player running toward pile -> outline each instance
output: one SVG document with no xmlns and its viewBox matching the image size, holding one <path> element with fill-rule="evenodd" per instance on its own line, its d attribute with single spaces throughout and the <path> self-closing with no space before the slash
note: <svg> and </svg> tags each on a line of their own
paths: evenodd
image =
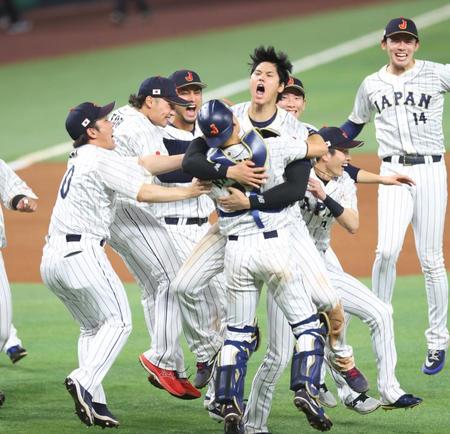
<svg viewBox="0 0 450 434">
<path fill-rule="evenodd" d="M 44 282 L 66 306 L 80 326 L 78 353 L 79 367 L 71 372 L 65 380 L 66 387 L 74 400 L 76 413 L 82 422 L 89 426 L 94 424 L 104 427 L 115 427 L 120 424 L 108 409 L 102 381 L 120 352 L 131 331 L 131 314 L 125 290 L 122 283 L 112 268 L 103 248 L 110 235 L 109 229 L 115 210 L 116 196 L 120 194 L 134 200 L 147 202 L 180 200 L 207 192 L 208 188 L 200 182 L 187 188 L 166 188 L 147 183 L 148 177 L 179 168 L 182 159 L 177 156 L 120 157 L 112 151 L 115 146 L 112 136 L 112 123 L 105 118 L 113 109 L 114 103 L 99 107 L 91 103 L 83 103 L 71 110 L 66 120 L 66 128 L 74 143 L 74 149 L 69 158 L 67 170 L 62 180 L 53 212 L 41 264 L 41 275 Z"/>
<path fill-rule="evenodd" d="M 139 356 L 140 362 L 149 375 L 149 380 L 153 385 L 162 387 L 175 397 L 186 399 L 200 398 L 201 393 L 195 389 L 186 377 L 183 352 L 179 342 L 181 323 L 179 309 L 174 297 L 169 291 L 170 283 L 181 265 L 181 258 L 167 230 L 154 215 L 151 206 L 119 195 L 116 212 L 111 228 L 111 245 L 120 255 L 141 288 L 141 301 L 144 308 L 144 314 L 151 341 L 150 349 Z M 176 92 L 175 82 L 163 77 L 150 77 L 142 82 L 137 93 L 130 96 L 129 103 L 115 111 L 110 117 L 114 127 L 114 138 L 117 145 L 115 152 L 122 156 L 139 157 L 150 154 L 168 155 L 167 150 L 164 145 L 161 127 L 165 127 L 172 116 L 174 105 L 189 107 L 190 102 L 179 97 Z"/>
<path fill-rule="evenodd" d="M 1 202 L 6 208 L 23 212 L 34 212 L 37 208 L 37 197 L 24 181 L 20 179 L 10 167 L 2 160 L 0 160 L 0 198 Z M 16 330 L 12 324 L 12 306 L 11 293 L 2 255 L 0 250 L 0 351 L 5 348 L 10 350 L 14 345 L 13 337 L 16 337 Z M 0 208 L 0 248 L 6 247 L 6 236 L 2 209 Z M 0 407 L 5 399 L 4 393 L 0 392 Z M 10 356 L 13 363 L 21 359 L 19 351 L 17 360 Z M 20 349 L 25 352 L 22 356 L 26 355 L 26 351 L 22 348 Z"/>
<path fill-rule="evenodd" d="M 399 171 L 415 180 L 415 185 L 396 188 L 380 185 L 378 199 L 378 242 L 372 276 L 372 288 L 376 295 L 387 303 L 391 304 L 396 275 L 396 264 L 408 225 L 412 224 L 417 252 L 425 278 L 428 305 L 429 327 L 425 332 L 428 350 L 422 369 L 425 374 L 436 374 L 443 368 L 449 339 L 447 324 L 448 298 L 448 283 L 443 254 L 443 237 L 447 197 L 447 175 L 443 155 L 445 151 L 442 124 L 444 101 L 444 93 L 450 91 L 450 66 L 427 61 L 415 60 L 414 56 L 419 47 L 419 39 L 416 25 L 412 20 L 404 18 L 394 18 L 387 24 L 381 45 L 388 55 L 389 63 L 376 72 L 365 78 L 357 93 L 353 109 L 348 120 L 342 127 L 351 138 L 355 137 L 373 116 L 379 145 L 378 155 L 382 161 L 380 173 L 385 176 Z"/>
</svg>

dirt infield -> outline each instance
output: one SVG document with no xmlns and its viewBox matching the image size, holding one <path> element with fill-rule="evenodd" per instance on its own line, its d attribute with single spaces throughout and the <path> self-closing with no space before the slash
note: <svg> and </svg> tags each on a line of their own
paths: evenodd
<svg viewBox="0 0 450 434">
<path fill-rule="evenodd" d="M 112 5 L 112 1 L 98 2 L 91 2 L 84 5 L 70 5 L 33 10 L 27 14 L 27 18 L 33 22 L 33 30 L 28 33 L 8 36 L 0 33 L 0 65 L 45 57 L 59 56 L 86 51 L 92 51 L 107 47 L 124 46 L 139 42 L 143 42 L 209 31 L 214 28 L 225 28 L 279 18 L 305 15 L 352 6 L 359 7 L 372 3 L 380 3 L 387 0 L 300 0 L 245 0 L 217 1 L 197 0 L 166 4 L 164 0 L 154 0 L 154 14 L 145 20 L 136 13 L 130 13 L 128 20 L 121 26 L 114 25 L 108 20 Z"/>
<path fill-rule="evenodd" d="M 33 187 L 40 198 L 39 205 L 39 212 L 33 215 L 26 215 L 15 212 L 5 211 L 5 216 L 8 241 L 8 246 L 3 252 L 10 281 L 29 282 L 40 282 L 39 265 L 44 238 L 47 231 L 50 215 L 56 196 L 60 180 L 65 170 L 65 165 L 60 163 L 47 163 L 37 165 L 19 172 L 20 176 Z M 376 186 L 359 185 L 358 190 L 358 196 L 361 226 L 357 235 L 349 235 L 340 228 L 335 227 L 333 246 L 345 269 L 355 276 L 370 276 L 376 244 L 377 229 L 376 212 L 376 198 L 377 190 Z M 413 238 L 409 229 L 405 244 L 399 260 L 398 270 L 399 274 L 416 274 L 421 272 L 416 255 Z M 374 156 L 355 156 L 354 163 L 369 170 L 377 171 L 379 166 L 378 158 Z M 133 281 L 120 259 L 113 252 L 109 251 L 112 262 L 122 279 L 126 281 Z M 445 253 L 450 251 L 450 229 L 447 224 L 444 247 Z M 450 213 L 447 209 L 447 222 L 449 221 Z M 446 156 L 447 166 L 450 161 L 450 157 Z M 450 258 L 447 257 L 447 269 Z"/>
</svg>

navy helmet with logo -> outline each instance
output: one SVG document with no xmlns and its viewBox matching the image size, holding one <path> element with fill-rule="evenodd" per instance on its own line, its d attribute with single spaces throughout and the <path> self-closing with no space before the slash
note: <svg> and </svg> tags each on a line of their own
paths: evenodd
<svg viewBox="0 0 450 434">
<path fill-rule="evenodd" d="M 197 121 L 207 143 L 212 148 L 216 148 L 221 146 L 225 142 L 226 142 L 233 132 L 233 113 L 222 101 L 215 99 L 216 100 L 211 100 L 203 104 L 199 112 Z"/>
<path fill-rule="evenodd" d="M 337 127 L 322 127 L 318 132 L 319 136 L 320 134 L 326 143 L 327 141 L 329 148 L 334 149 L 342 150 L 349 149 L 361 146 L 365 143 L 364 142 L 350 139 L 346 133 L 341 128 Z"/>
<path fill-rule="evenodd" d="M 415 24 L 411 19 L 401 17 L 399 18 L 395 18 L 389 21 L 389 22 L 386 26 L 383 37 L 383 39 L 385 42 L 387 38 L 397 34 L 407 34 L 419 40 L 417 28 Z"/>
</svg>

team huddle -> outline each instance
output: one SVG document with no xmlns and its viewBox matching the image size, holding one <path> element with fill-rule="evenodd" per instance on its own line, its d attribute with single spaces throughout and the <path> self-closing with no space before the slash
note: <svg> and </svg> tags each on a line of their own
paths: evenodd
<svg viewBox="0 0 450 434">
<path fill-rule="evenodd" d="M 300 121 L 307 96 L 302 81 L 292 76 L 292 65 L 286 54 L 271 47 L 257 47 L 250 57 L 250 101 L 234 105 L 225 100 L 202 101 L 204 84 L 195 70 L 178 70 L 168 78 L 156 76 L 145 79 L 126 105 L 115 109 L 115 102 L 101 107 L 87 101 L 73 108 L 66 118 L 66 129 L 74 143 L 54 206 L 41 263 L 41 278 L 79 323 L 78 366 L 65 378 L 65 385 L 74 402 L 76 415 L 86 426 L 119 427 L 119 422 L 108 407 L 103 380 L 131 334 L 131 312 L 124 287 L 103 250 L 106 242 L 119 254 L 139 286 L 150 344 L 138 358 L 151 384 L 182 400 L 204 398 L 203 406 L 211 418 L 222 423 L 225 434 L 266 434 L 275 385 L 290 361 L 291 367 L 290 387 L 294 403 L 314 429 L 327 432 L 334 425 L 324 410 L 339 404 L 326 385 L 327 372 L 336 384 L 341 404 L 359 414 L 418 406 L 422 399 L 402 389 L 395 372 L 397 358 L 391 301 L 395 282 L 396 263 L 408 225 L 412 224 L 428 295 L 429 327 L 425 333 L 428 350 L 421 370 L 431 376 L 443 370 L 449 337 L 447 328 L 448 286 L 442 247 L 447 195 L 442 127 L 443 93 L 450 91 L 450 66 L 413 59 L 420 42 L 414 21 L 399 17 L 388 22 L 381 44 L 390 62 L 361 83 L 351 114 L 341 127 L 318 128 Z M 344 271 L 330 245 L 331 227 L 336 222 L 352 234 L 359 229 L 356 183 L 378 184 L 378 240 L 371 289 Z M 369 383 L 357 365 L 351 343 L 346 341 L 346 327 L 352 314 L 369 326 L 377 368 L 378 399 L 369 395 Z M 11 294 L 0 255 L 0 349 L 6 348 L 14 363 L 26 354 L 12 324 Z M 37 196 L 3 162 L 0 166 L 0 192 L 3 205 L 26 213 L 37 210 Z M 379 175 L 351 165 L 350 150 L 365 143 L 354 139 L 373 116 L 382 167 Z M 261 344 L 256 311 L 262 289 L 267 292 L 267 349 L 248 392 L 245 387 L 248 360 Z M 188 380 L 180 339 L 182 332 L 198 364 L 193 383 Z M 5 245 L 3 218 L 0 213 L 1 246 Z M 0 405 L 6 399 L 0 391 Z"/>
</svg>

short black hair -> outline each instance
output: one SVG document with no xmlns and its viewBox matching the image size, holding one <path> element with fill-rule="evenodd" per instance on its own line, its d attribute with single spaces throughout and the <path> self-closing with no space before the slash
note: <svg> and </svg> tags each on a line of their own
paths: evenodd
<svg viewBox="0 0 450 434">
<path fill-rule="evenodd" d="M 87 132 L 88 127 L 89 128 L 94 128 L 98 130 L 97 121 L 93 121 L 86 127 L 86 131 L 77 138 L 73 143 L 73 148 L 78 148 L 89 143 L 90 138 Z"/>
<path fill-rule="evenodd" d="M 268 46 L 267 48 L 263 46 L 258 46 L 260 47 L 255 48 L 254 53 L 250 55 L 251 61 L 249 64 L 251 68 L 251 74 L 253 73 L 258 65 L 263 62 L 268 62 L 274 64 L 276 67 L 279 78 L 280 84 L 282 83 L 286 85 L 288 82 L 290 74 L 292 71 L 292 64 L 288 58 L 287 54 L 281 51 L 276 52 L 274 46 Z"/>
<path fill-rule="evenodd" d="M 147 97 L 148 96 L 141 95 L 131 94 L 128 101 L 131 106 L 137 109 L 143 108 L 142 107 Z"/>
</svg>

